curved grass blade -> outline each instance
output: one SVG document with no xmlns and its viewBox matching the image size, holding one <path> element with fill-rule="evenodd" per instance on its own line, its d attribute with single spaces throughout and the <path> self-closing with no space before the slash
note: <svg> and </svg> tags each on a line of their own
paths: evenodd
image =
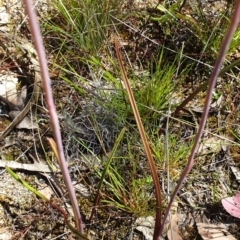
<svg viewBox="0 0 240 240">
<path fill-rule="evenodd" d="M 123 137 L 125 130 L 126 132 L 126 127 L 124 127 L 121 131 L 114 145 L 113 150 L 112 150 L 105 167 L 103 172 L 98 186 L 98 190 L 94 201 L 94 205 L 92 209 L 91 215 L 89 219 L 89 221 L 91 221 L 94 213 L 95 213 L 96 207 L 98 205 L 100 198 L 100 192 L 104 179 L 109 167 L 111 162 L 112 162 L 114 156 L 119 144 Z"/>
<path fill-rule="evenodd" d="M 6 165 L 6 169 L 9 174 L 22 185 L 37 196 L 46 201 L 49 201 L 49 199 L 47 198 L 42 194 L 34 188 L 29 185 L 28 183 L 23 180 L 15 173 L 7 166 Z"/>
<path fill-rule="evenodd" d="M 6 169 L 9 174 L 17 181 L 23 186 L 33 193 L 34 194 L 45 201 L 49 202 L 51 205 L 53 207 L 58 211 L 61 213 L 65 220 L 66 224 L 71 231 L 73 233 L 81 239 L 85 240 L 89 240 L 88 239 L 85 235 L 82 234 L 69 223 L 67 214 L 58 206 L 50 201 L 50 200 L 41 193 L 31 186 L 26 182 L 22 179 L 7 166 L 6 165 Z"/>
</svg>

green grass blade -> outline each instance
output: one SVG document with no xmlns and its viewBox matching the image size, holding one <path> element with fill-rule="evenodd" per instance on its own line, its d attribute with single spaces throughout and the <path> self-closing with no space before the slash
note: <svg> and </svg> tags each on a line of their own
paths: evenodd
<svg viewBox="0 0 240 240">
<path fill-rule="evenodd" d="M 6 165 L 6 169 L 9 174 L 22 185 L 27 188 L 27 189 L 33 193 L 37 196 L 46 201 L 51 201 L 47 198 L 42 194 L 34 188 L 29 185 L 28 183 L 23 180 L 15 173 L 7 166 Z"/>
<path fill-rule="evenodd" d="M 48 202 L 50 202 L 50 200 L 34 188 L 31 186 L 26 182 L 22 179 L 7 166 L 6 165 L 6 169 L 9 174 L 23 186 L 33 193 L 34 194 L 44 200 Z M 68 220 L 64 219 L 66 220 L 66 223 L 71 232 L 75 234 L 77 236 L 84 240 L 88 240 L 88 238 L 84 235 L 82 234 L 69 223 Z M 51 205 L 55 208 L 55 209 L 60 210 L 60 208 L 54 204 Z M 58 211 L 61 212 L 62 214 L 62 211 Z"/>
<path fill-rule="evenodd" d="M 102 174 L 98 187 L 97 195 L 96 195 L 93 208 L 92 207 L 92 212 L 90 218 L 90 222 L 95 211 L 95 209 L 98 204 L 100 196 L 100 191 L 105 177 L 109 167 L 112 161 L 119 144 L 122 139 L 124 134 L 126 130 L 125 126 L 121 131 L 114 145 L 113 150 L 112 150 L 105 167 Z"/>
</svg>

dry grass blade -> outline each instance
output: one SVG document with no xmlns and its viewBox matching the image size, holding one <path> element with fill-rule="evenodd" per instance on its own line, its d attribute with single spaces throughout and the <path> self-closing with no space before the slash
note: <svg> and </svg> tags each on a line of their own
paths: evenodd
<svg viewBox="0 0 240 240">
<path fill-rule="evenodd" d="M 55 141 L 51 138 L 47 138 L 48 141 L 50 146 L 51 146 L 51 148 L 53 151 L 56 157 L 58 162 L 60 162 L 58 153 L 57 148 Z"/>
<path fill-rule="evenodd" d="M 133 93 L 130 86 L 121 58 L 121 55 L 119 50 L 119 46 L 118 41 L 116 36 L 114 40 L 115 44 L 115 47 L 119 65 L 124 82 L 130 102 L 132 108 L 139 132 L 141 138 L 143 143 L 144 148 L 149 164 L 154 184 L 156 195 L 156 219 L 154 233 L 153 239 L 157 240 L 160 234 L 159 235 L 159 231 L 161 224 L 161 193 L 160 186 L 156 169 L 150 148 L 141 119 L 137 108 Z"/>
</svg>

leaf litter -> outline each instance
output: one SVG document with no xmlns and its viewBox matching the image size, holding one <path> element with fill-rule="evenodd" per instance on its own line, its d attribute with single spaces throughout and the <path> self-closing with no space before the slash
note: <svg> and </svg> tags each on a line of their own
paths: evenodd
<svg viewBox="0 0 240 240">
<path fill-rule="evenodd" d="M 230 234 L 226 229 L 226 227 L 222 224 L 218 225 L 206 223 L 197 223 L 197 225 L 198 231 L 202 238 L 204 240 L 214 239 L 219 240 L 238 240 Z"/>
</svg>

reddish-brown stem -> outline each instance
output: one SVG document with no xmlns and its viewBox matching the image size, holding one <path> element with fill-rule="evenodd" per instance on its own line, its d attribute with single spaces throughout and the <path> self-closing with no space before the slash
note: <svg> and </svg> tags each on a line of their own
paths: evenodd
<svg viewBox="0 0 240 240">
<path fill-rule="evenodd" d="M 144 148 L 150 168 L 152 176 L 155 189 L 156 201 L 156 216 L 154 232 L 153 240 L 158 240 L 160 235 L 161 219 L 161 206 L 162 202 L 161 195 L 161 190 L 157 172 L 156 167 L 154 163 L 151 151 L 145 132 L 139 113 L 137 107 L 133 93 L 131 89 L 129 81 L 126 74 L 124 66 L 122 62 L 121 55 L 119 50 L 119 46 L 117 38 L 115 36 L 115 48 L 118 60 L 119 65 L 124 82 L 128 95 L 131 106 L 133 110 L 134 115 L 137 125 L 140 136 L 143 143 Z"/>
<path fill-rule="evenodd" d="M 47 64 L 45 51 L 44 47 L 36 14 L 31 0 L 24 0 L 25 6 L 26 11 L 29 18 L 29 23 L 32 35 L 33 35 L 34 43 L 37 53 L 40 65 L 41 73 L 42 80 L 46 99 L 47 105 L 49 112 L 52 127 L 60 161 L 60 166 L 66 186 L 68 190 L 69 195 L 74 214 L 76 227 L 80 233 L 83 233 L 83 226 L 78 204 L 75 193 L 68 170 L 66 161 L 64 155 L 63 147 L 58 118 L 54 102 L 53 97 L 50 78 Z"/>
</svg>

